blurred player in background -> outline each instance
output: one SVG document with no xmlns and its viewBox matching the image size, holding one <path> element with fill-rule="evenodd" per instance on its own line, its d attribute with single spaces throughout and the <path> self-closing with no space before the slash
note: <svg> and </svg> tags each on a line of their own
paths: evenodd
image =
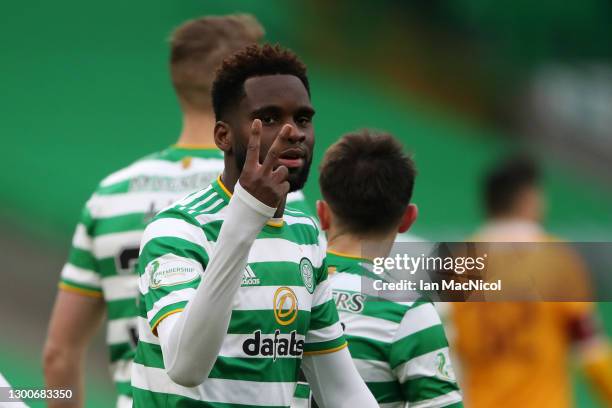
<svg viewBox="0 0 612 408">
<path fill-rule="evenodd" d="M 300 367 L 304 367 L 316 395 L 329 408 L 376 407 L 376 402 L 352 363 L 333 302 L 324 264 L 325 253 L 315 223 L 303 212 L 286 207 L 286 194 L 301 188 L 306 181 L 312 160 L 314 140 L 313 114 L 306 68 L 295 54 L 278 46 L 253 45 L 225 59 L 213 83 L 212 98 L 216 117 L 215 142 L 224 153 L 225 166 L 222 175 L 209 186 L 159 213 L 147 227 L 143 236 L 138 267 L 141 293 L 139 328 L 140 338 L 133 367 L 132 380 L 135 407 L 201 406 L 206 407 L 283 407 L 291 402 Z"/>
<path fill-rule="evenodd" d="M 593 304 L 588 302 L 474 302 L 452 304 L 452 321 L 455 331 L 455 348 L 461 368 L 461 383 L 465 392 L 466 405 L 475 408 L 506 407 L 569 407 L 573 405 L 569 369 L 569 358 L 572 351 L 576 352 L 588 378 L 596 387 L 608 406 L 612 406 L 612 362 L 607 342 L 596 321 Z M 518 157 L 503 162 L 488 172 L 484 185 L 484 198 L 488 219 L 484 226 L 477 232 L 475 240 L 482 242 L 549 242 L 555 239 L 544 231 L 541 225 L 545 212 L 545 203 L 537 166 L 529 159 Z"/>
<path fill-rule="evenodd" d="M 211 105 L 210 95 L 214 72 L 224 58 L 240 48 L 259 41 L 264 33 L 260 24 L 250 15 L 231 15 L 219 17 L 206 17 L 187 22 L 175 30 L 170 41 L 170 70 L 172 82 L 183 114 L 183 128 L 177 143 L 163 151 L 152 154 L 109 176 L 103 180 L 85 206 L 75 232 L 68 261 L 61 273 L 60 288 L 52 315 L 44 353 L 44 371 L 47 388 L 73 389 L 75 395 L 74 402 L 69 406 L 79 407 L 83 405 L 83 356 L 106 311 L 108 322 L 106 339 L 109 346 L 112 376 L 119 394 L 117 406 L 126 407 L 131 406 L 130 371 L 137 339 L 137 275 L 134 269 L 137 260 L 142 233 L 148 221 L 160 210 L 186 194 L 206 186 L 223 171 L 223 154 L 215 146 L 213 137 L 215 121 Z"/>
<path fill-rule="evenodd" d="M 432 304 L 424 299 L 405 304 L 361 293 L 361 280 L 372 275 L 365 266 L 372 261 L 361 257 L 365 246 L 374 244 L 386 248 L 381 256 L 386 256 L 398 234 L 406 232 L 417 217 L 417 207 L 410 203 L 416 173 L 412 159 L 403 153 L 401 144 L 388 134 L 376 134 L 366 130 L 346 135 L 328 149 L 321 164 L 319 182 L 324 201 L 318 201 L 317 210 L 321 226 L 327 232 L 328 246 L 326 262 L 335 301 L 355 365 L 381 407 L 461 407 L 462 399 L 455 380 L 448 350 L 448 345 L 442 324 Z M 314 407 L 317 403 L 311 399 L 307 383 L 298 384 L 293 407 Z"/>
</svg>

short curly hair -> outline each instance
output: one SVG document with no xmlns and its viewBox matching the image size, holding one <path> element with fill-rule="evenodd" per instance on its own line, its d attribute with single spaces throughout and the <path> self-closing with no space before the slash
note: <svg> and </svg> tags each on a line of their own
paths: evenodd
<svg viewBox="0 0 612 408">
<path fill-rule="evenodd" d="M 263 44 L 265 45 L 250 45 L 225 59 L 216 73 L 212 88 L 212 102 L 216 120 L 223 120 L 228 111 L 237 105 L 245 95 L 244 84 L 247 79 L 258 76 L 277 75 L 293 75 L 300 79 L 310 97 L 310 88 L 305 65 L 295 53 L 278 45 Z"/>
<path fill-rule="evenodd" d="M 366 129 L 344 135 L 326 151 L 320 167 L 319 185 L 323 197 L 344 227 L 351 233 L 364 234 L 384 232 L 396 226 L 410 202 L 412 196 L 416 174 L 415 164 L 410 156 L 404 153 L 402 144 L 389 134 Z"/>
</svg>

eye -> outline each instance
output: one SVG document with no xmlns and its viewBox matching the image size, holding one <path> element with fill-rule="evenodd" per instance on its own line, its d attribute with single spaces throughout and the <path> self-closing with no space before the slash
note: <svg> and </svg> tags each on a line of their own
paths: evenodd
<svg viewBox="0 0 612 408">
<path fill-rule="evenodd" d="M 266 116 L 263 116 L 259 119 L 261 120 L 263 125 L 272 125 L 277 122 L 275 117 L 268 115 L 264 115 Z"/>
<path fill-rule="evenodd" d="M 302 116 L 297 119 L 297 124 L 300 126 L 307 126 L 312 120 L 312 118 L 308 116 Z"/>
</svg>

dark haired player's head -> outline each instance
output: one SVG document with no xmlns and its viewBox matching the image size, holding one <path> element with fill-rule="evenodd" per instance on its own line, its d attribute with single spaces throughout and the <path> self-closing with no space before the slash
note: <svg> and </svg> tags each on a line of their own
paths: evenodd
<svg viewBox="0 0 612 408">
<path fill-rule="evenodd" d="M 502 219 L 521 219 L 538 222 L 543 218 L 544 210 L 544 199 L 540 184 L 540 171 L 536 163 L 530 158 L 523 156 L 517 156 L 509 158 L 494 166 L 485 174 L 483 194 L 485 209 L 489 218 Z"/>
<path fill-rule="evenodd" d="M 289 143 L 279 157 L 279 161 L 288 167 L 291 191 L 301 189 L 306 181 L 310 167 L 314 142 L 312 119 L 314 112 L 310 99 L 310 90 L 305 66 L 295 54 L 289 50 L 267 44 L 262 46 L 256 45 L 249 46 L 227 58 L 217 72 L 212 89 L 212 102 L 217 123 L 215 127 L 215 143 L 225 154 L 226 171 L 235 172 L 239 175 L 244 165 L 252 124 L 255 119 L 260 119 L 263 125 L 261 136 L 260 161 L 264 159 L 277 134 L 285 124 L 291 125 L 292 130 L 289 139 Z M 229 176 L 237 179 L 237 175 L 233 174 Z"/>
<path fill-rule="evenodd" d="M 396 232 L 406 232 L 417 217 L 417 209 L 414 204 L 410 204 L 416 173 L 413 161 L 403 150 L 402 145 L 391 135 L 363 130 L 344 136 L 326 151 L 321 165 L 319 182 L 324 201 L 318 203 L 317 210 L 323 229 L 337 235 L 347 234 L 361 238 L 389 236 L 394 239 Z"/>
</svg>

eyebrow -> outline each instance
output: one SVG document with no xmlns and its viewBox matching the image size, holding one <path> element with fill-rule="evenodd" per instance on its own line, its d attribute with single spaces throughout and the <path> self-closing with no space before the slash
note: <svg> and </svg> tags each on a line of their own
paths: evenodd
<svg viewBox="0 0 612 408">
<path fill-rule="evenodd" d="M 282 109 L 276 105 L 267 105 L 254 109 L 251 113 L 251 117 L 256 117 L 259 115 L 267 113 L 278 113 L 282 111 Z M 297 109 L 298 114 L 314 116 L 315 111 L 312 107 L 306 106 L 302 106 Z"/>
</svg>

